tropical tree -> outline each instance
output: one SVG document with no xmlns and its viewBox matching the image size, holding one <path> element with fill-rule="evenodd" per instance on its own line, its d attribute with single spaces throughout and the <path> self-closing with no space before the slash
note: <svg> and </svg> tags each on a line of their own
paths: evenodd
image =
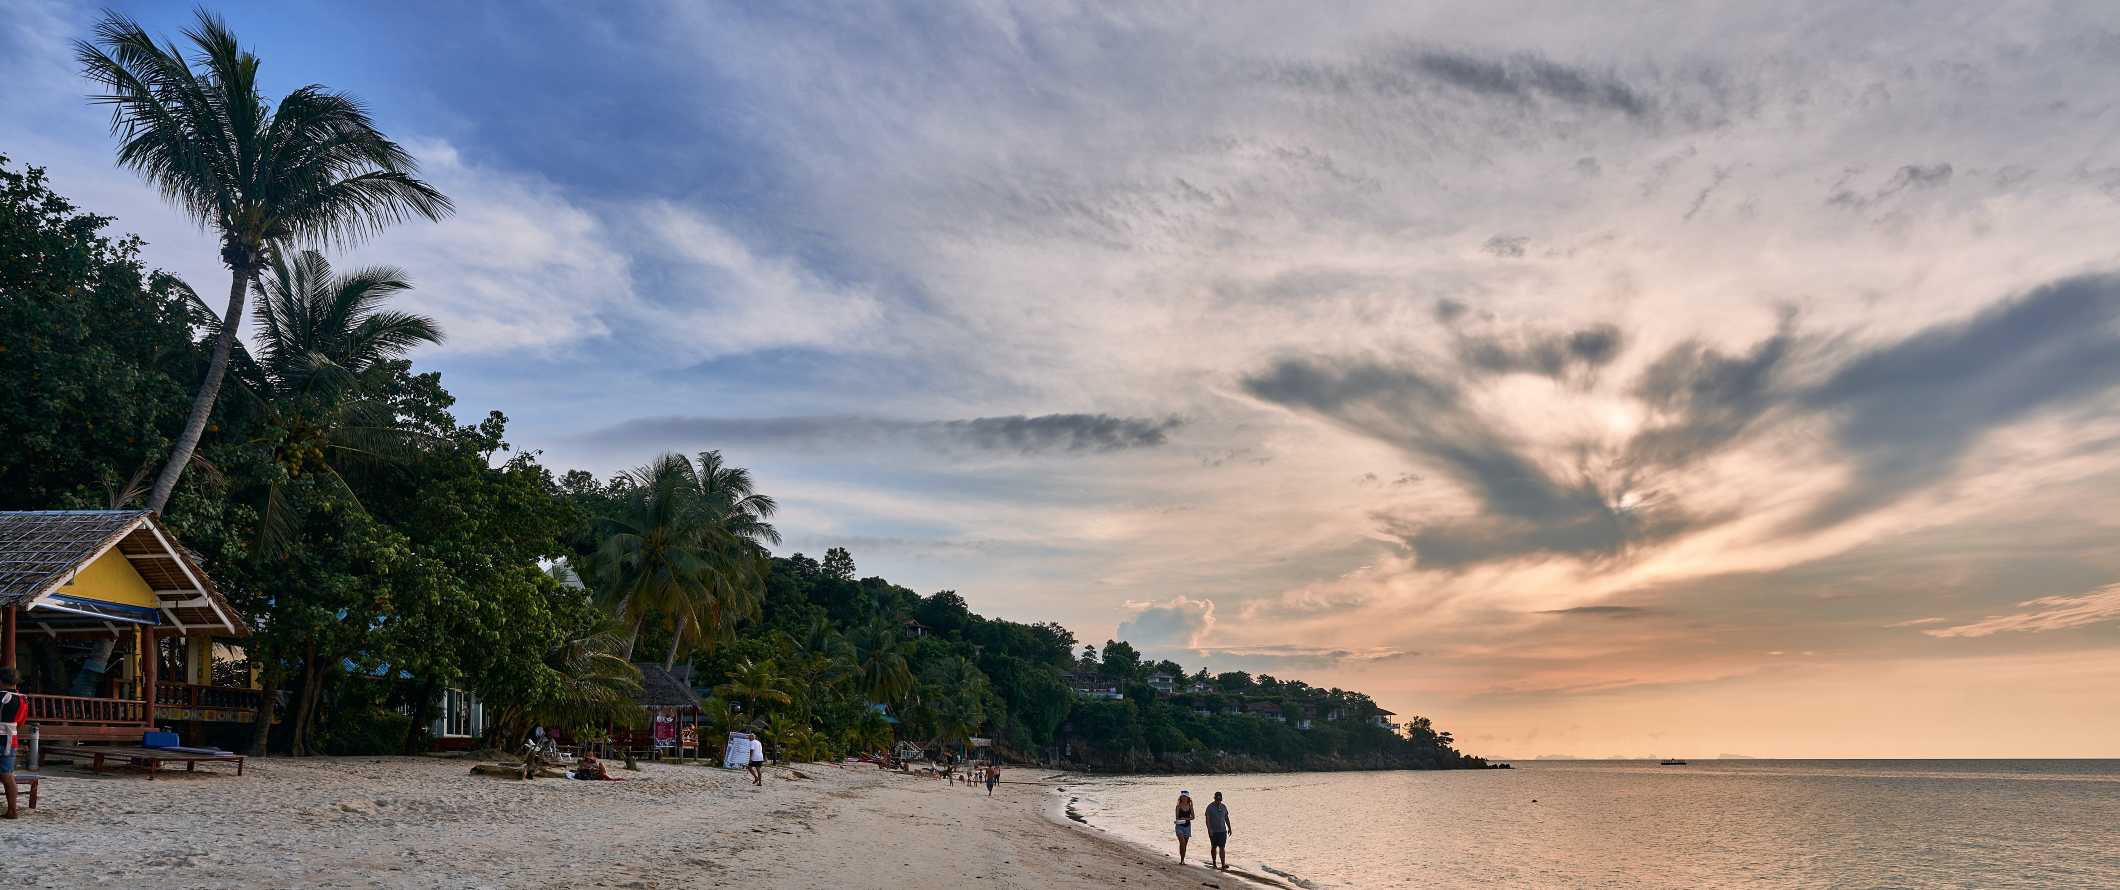
<svg viewBox="0 0 2120 890">
<path fill-rule="evenodd" d="M 738 619 L 759 617 L 765 581 L 771 565 L 767 544 L 778 544 L 781 536 L 767 520 L 777 511 L 777 503 L 769 496 L 757 493 L 748 469 L 727 465 L 718 450 L 701 453 L 691 475 L 703 516 L 701 530 L 704 547 L 712 557 L 706 579 L 708 598 L 695 610 L 679 610 L 664 667 L 673 667 L 684 643 L 695 636 L 712 643 L 727 638 Z M 694 624 L 688 620 L 696 610 L 703 620 Z"/>
<path fill-rule="evenodd" d="M 259 59 L 241 46 L 224 20 L 202 9 L 184 35 L 192 50 L 188 56 L 175 42 L 159 43 L 131 18 L 112 13 L 97 24 L 94 40 L 76 43 L 76 56 L 85 75 L 103 89 L 90 100 L 111 107 L 118 164 L 136 170 L 167 199 L 219 236 L 221 259 L 232 275 L 205 378 L 198 384 L 187 419 L 149 494 L 148 508 L 162 511 L 203 436 L 227 371 L 249 289 L 282 244 L 354 243 L 408 217 L 439 219 L 453 209 L 446 196 L 417 177 L 417 164 L 409 152 L 383 135 L 359 100 L 314 84 L 295 89 L 274 105 L 258 89 Z"/>
<path fill-rule="evenodd" d="M 255 354 L 236 352 L 240 388 L 254 396 L 266 419 L 262 436 L 284 476 L 271 485 L 260 523 L 261 541 L 272 552 L 285 540 L 290 520 L 286 483 L 317 474 L 330 481 L 352 502 L 359 505 L 340 469 L 345 460 L 402 458 L 419 436 L 400 420 L 388 394 L 397 369 L 391 366 L 417 345 L 440 343 L 444 334 L 430 317 L 385 308 L 390 299 L 412 288 L 401 270 L 380 265 L 337 276 L 320 252 L 302 251 L 291 260 L 276 252 L 261 290 Z"/>
<path fill-rule="evenodd" d="M 873 703 L 895 704 L 904 700 L 914 690 L 915 682 L 904 642 L 887 624 L 877 623 L 863 629 L 853 642 L 857 652 L 857 667 L 860 689 Z"/>
<path fill-rule="evenodd" d="M 587 565 L 597 590 L 631 626 L 623 652 L 630 660 L 648 615 L 683 616 L 688 622 L 711 596 L 708 586 L 715 555 L 705 533 L 703 512 L 697 508 L 697 487 L 692 466 L 685 457 L 671 453 L 622 476 L 612 509 L 595 520 L 597 543 Z"/>
<path fill-rule="evenodd" d="M 642 713 L 635 698 L 641 687 L 640 671 L 619 654 L 623 644 L 622 629 L 613 619 L 599 613 L 591 620 L 560 637 L 548 655 L 546 664 L 553 669 L 551 680 L 529 712 L 544 725 L 584 727 L 616 723 L 623 724 L 640 720 Z"/>
<path fill-rule="evenodd" d="M 746 713 L 754 717 L 761 712 L 760 704 L 789 704 L 794 700 L 787 677 L 780 674 L 771 660 L 757 661 L 746 659 L 736 665 L 724 682 L 715 688 L 716 695 L 742 702 Z"/>
</svg>

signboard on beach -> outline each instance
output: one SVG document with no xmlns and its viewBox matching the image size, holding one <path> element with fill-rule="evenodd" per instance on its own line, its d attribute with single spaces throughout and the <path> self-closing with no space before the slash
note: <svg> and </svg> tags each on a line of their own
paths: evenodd
<svg viewBox="0 0 2120 890">
<path fill-rule="evenodd" d="M 724 750 L 723 767 L 727 769 L 741 769 L 747 767 L 749 760 L 749 739 L 741 732 L 730 732 Z"/>
</svg>

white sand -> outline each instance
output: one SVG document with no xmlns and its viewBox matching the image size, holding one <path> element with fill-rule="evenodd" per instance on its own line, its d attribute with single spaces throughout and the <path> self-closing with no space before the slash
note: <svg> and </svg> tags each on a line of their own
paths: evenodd
<svg viewBox="0 0 2120 890">
<path fill-rule="evenodd" d="M 743 775 L 710 767 L 648 764 L 622 782 L 518 781 L 468 775 L 470 761 L 432 758 L 254 759 L 242 778 L 226 765 L 201 766 L 199 773 L 164 772 L 150 783 L 137 769 L 95 776 L 78 767 L 48 767 L 40 809 L 0 825 L 0 885 L 16 887 L 229 888 L 755 888 L 1067 888 L 1243 886 L 1232 877 L 1164 860 L 1050 816 L 1062 799 L 1051 791 L 1046 774 L 1015 768 L 990 801 L 982 790 L 862 767 L 802 766 L 807 782 L 771 770 L 764 788 L 752 788 Z"/>
</svg>

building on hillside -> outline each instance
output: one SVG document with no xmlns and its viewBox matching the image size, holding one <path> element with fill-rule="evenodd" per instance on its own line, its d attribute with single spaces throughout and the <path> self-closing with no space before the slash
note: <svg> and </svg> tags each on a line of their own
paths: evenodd
<svg viewBox="0 0 2120 890">
<path fill-rule="evenodd" d="M 1064 678 L 1075 697 L 1094 700 L 1122 700 L 1125 696 L 1116 683 L 1093 674 L 1076 672 L 1067 674 Z"/>
<path fill-rule="evenodd" d="M 919 639 L 927 637 L 930 633 L 930 629 L 916 620 L 908 618 L 902 624 L 904 635 L 911 639 Z"/>
<path fill-rule="evenodd" d="M 1390 719 L 1395 713 L 1378 707 L 1370 717 L 1368 721 L 1379 727 L 1396 731 L 1398 727 L 1396 723 Z"/>
<path fill-rule="evenodd" d="M 1148 683 L 1152 690 L 1159 695 L 1171 695 L 1175 693 L 1181 679 L 1178 675 L 1162 671 L 1151 673 L 1148 679 Z"/>
<path fill-rule="evenodd" d="M 1282 706 L 1280 702 L 1256 701 L 1245 702 L 1243 708 L 1245 713 L 1278 722 L 1286 723 L 1287 719 Z"/>
<path fill-rule="evenodd" d="M 0 511 L 0 663 L 18 669 L 30 706 L 29 720 L 46 741 L 139 743 L 144 732 L 160 726 L 178 730 L 188 744 L 247 731 L 263 700 L 242 645 L 251 629 L 215 587 L 198 562 L 152 512 L 142 510 Z"/>
</svg>

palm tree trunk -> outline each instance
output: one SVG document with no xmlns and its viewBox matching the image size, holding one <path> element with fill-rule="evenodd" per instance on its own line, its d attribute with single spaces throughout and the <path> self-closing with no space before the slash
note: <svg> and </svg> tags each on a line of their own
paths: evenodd
<svg viewBox="0 0 2120 890">
<path fill-rule="evenodd" d="M 664 665 L 665 671 L 673 668 L 682 642 L 682 638 L 687 626 L 687 616 L 680 614 L 677 618 L 677 622 L 672 641 Z"/>
<path fill-rule="evenodd" d="M 252 756 L 265 756 L 279 690 L 280 682 L 277 670 L 266 670 L 262 686 L 260 705 L 254 721 L 251 742 L 247 753 Z"/>
<path fill-rule="evenodd" d="M 147 506 L 150 510 L 160 513 L 170 498 L 179 479 L 196 449 L 211 415 L 230 360 L 234 338 L 241 322 L 249 283 L 253 273 L 249 268 L 233 268 L 227 308 L 219 331 L 206 375 L 199 385 L 187 421 L 168 459 L 154 483 Z"/>
<path fill-rule="evenodd" d="M 622 656 L 627 662 L 631 663 L 633 654 L 641 634 L 645 615 L 636 615 L 633 621 L 630 634 L 623 649 Z"/>
</svg>

